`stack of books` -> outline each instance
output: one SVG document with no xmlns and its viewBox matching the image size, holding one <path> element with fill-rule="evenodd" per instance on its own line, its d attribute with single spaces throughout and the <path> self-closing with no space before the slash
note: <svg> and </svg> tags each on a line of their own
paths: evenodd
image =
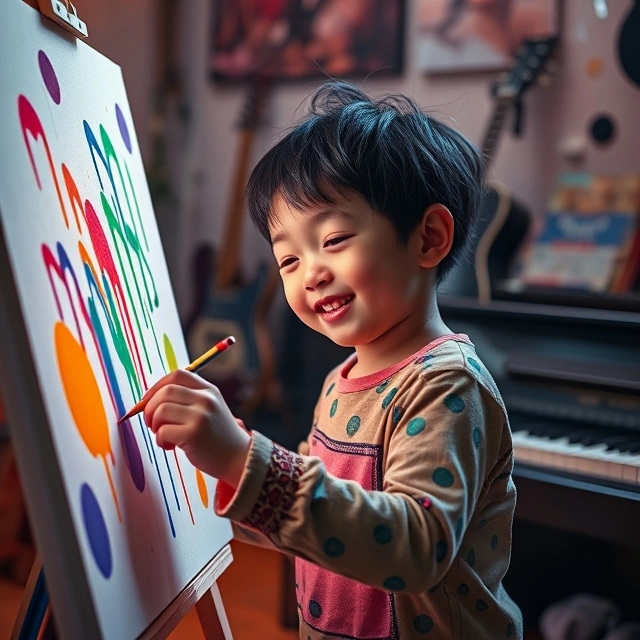
<svg viewBox="0 0 640 640">
<path fill-rule="evenodd" d="M 546 212 L 535 220 L 530 234 L 517 260 L 511 276 L 502 286 L 503 291 L 517 293 L 532 288 L 566 289 L 599 294 L 623 294 L 640 291 L 640 174 L 598 175 L 583 173 L 566 173 L 561 176 L 550 198 Z"/>
</svg>

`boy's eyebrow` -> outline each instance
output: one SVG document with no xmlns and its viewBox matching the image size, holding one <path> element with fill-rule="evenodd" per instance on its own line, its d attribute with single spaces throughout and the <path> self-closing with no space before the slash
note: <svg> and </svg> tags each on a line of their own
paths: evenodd
<svg viewBox="0 0 640 640">
<path fill-rule="evenodd" d="M 348 212 L 336 209 L 325 209 L 317 212 L 312 215 L 308 222 L 309 225 L 316 227 L 320 225 L 327 220 L 335 218 L 344 218 L 351 219 L 354 217 Z M 279 242 L 286 240 L 288 236 L 287 232 L 283 229 L 271 237 L 271 244 L 272 246 Z"/>
</svg>

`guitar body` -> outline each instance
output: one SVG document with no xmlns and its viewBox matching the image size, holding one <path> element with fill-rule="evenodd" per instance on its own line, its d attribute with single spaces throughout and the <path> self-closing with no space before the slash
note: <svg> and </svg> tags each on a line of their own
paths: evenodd
<svg viewBox="0 0 640 640">
<path fill-rule="evenodd" d="M 449 273 L 439 288 L 439 292 L 446 295 L 465 296 L 473 297 L 485 302 L 491 298 L 491 291 L 494 284 L 505 277 L 514 258 L 527 234 L 531 221 L 531 214 L 525 207 L 513 199 L 505 187 L 500 182 L 491 182 L 488 186 L 481 203 L 474 231 L 474 235 L 469 243 L 466 255 Z"/>
<path fill-rule="evenodd" d="M 618 46 L 618 50 L 621 66 L 631 81 L 640 87 L 640 0 L 636 0 L 631 10 L 622 25 L 619 35 Z"/>
</svg>

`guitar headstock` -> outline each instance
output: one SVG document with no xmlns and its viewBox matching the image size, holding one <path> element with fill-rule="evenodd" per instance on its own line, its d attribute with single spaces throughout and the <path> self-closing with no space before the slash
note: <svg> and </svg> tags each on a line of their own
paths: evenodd
<svg viewBox="0 0 640 640">
<path fill-rule="evenodd" d="M 498 82 L 494 87 L 496 98 L 501 99 L 515 100 L 525 92 L 533 82 L 544 76 L 549 77 L 554 63 L 553 55 L 558 45 L 558 37 L 549 37 L 525 40 L 517 52 L 514 64 L 507 73 L 505 79 Z"/>
</svg>

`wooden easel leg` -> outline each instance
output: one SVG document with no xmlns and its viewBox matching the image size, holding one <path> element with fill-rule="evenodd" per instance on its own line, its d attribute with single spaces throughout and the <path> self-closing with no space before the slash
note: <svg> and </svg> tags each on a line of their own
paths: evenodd
<svg viewBox="0 0 640 640">
<path fill-rule="evenodd" d="M 229 624 L 227 619 L 218 585 L 214 582 L 213 586 L 196 602 L 196 609 L 204 635 L 206 640 L 233 640 Z"/>
</svg>

